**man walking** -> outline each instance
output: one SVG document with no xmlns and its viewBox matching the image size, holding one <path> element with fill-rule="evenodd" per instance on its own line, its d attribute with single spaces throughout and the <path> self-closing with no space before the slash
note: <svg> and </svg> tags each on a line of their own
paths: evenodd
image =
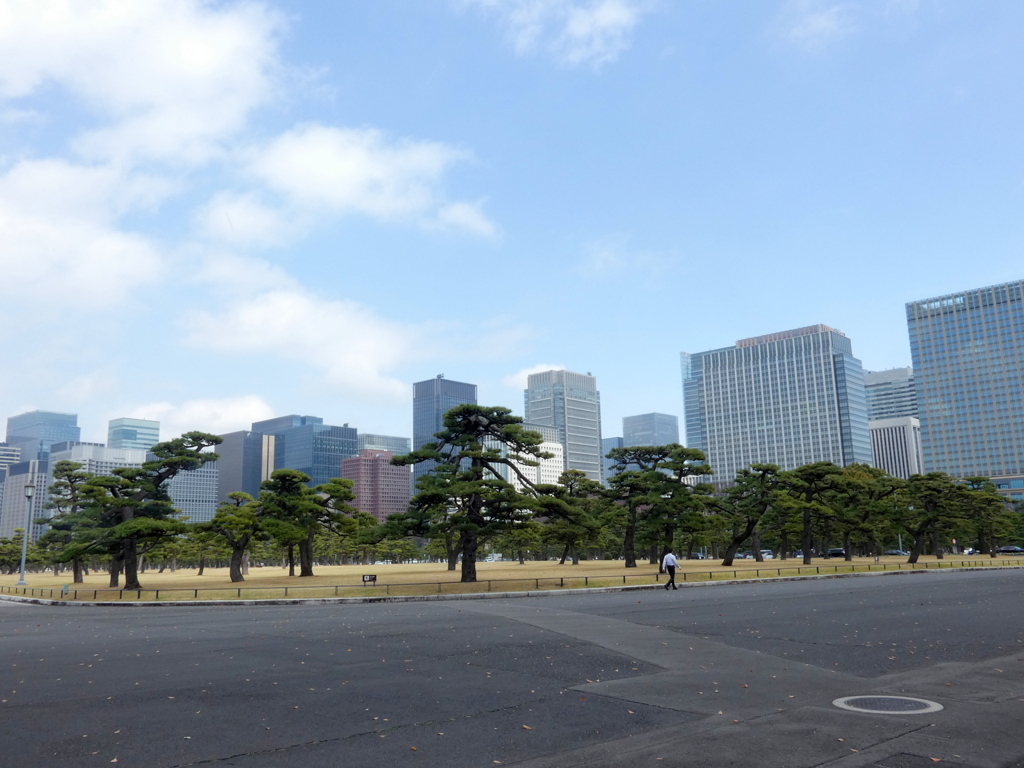
<svg viewBox="0 0 1024 768">
<path fill-rule="evenodd" d="M 675 574 L 678 561 L 670 547 L 665 555 L 662 562 L 663 570 L 669 574 L 669 580 L 664 587 L 667 591 L 670 586 L 673 590 L 677 589 L 675 582 Z"/>
</svg>

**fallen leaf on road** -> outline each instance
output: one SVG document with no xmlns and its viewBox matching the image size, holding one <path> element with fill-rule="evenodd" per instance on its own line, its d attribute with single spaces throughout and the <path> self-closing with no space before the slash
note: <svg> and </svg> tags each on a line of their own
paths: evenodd
<svg viewBox="0 0 1024 768">
<path fill-rule="evenodd" d="M 626 711 L 630 714 L 634 714 L 636 713 L 632 710 L 628 710 Z"/>
<path fill-rule="evenodd" d="M 526 730 L 532 730 L 532 727 L 531 727 L 527 725 L 523 725 L 522 728 Z"/>
<path fill-rule="evenodd" d="M 417 751 L 417 748 L 415 746 L 411 746 L 413 747 L 410 747 L 411 751 Z"/>
</svg>

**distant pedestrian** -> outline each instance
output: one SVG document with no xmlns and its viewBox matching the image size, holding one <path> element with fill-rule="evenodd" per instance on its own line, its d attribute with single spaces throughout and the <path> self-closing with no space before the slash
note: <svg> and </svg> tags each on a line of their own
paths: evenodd
<svg viewBox="0 0 1024 768">
<path fill-rule="evenodd" d="M 675 582 L 675 574 L 678 563 L 676 556 L 673 553 L 671 547 L 664 556 L 662 563 L 663 570 L 669 574 L 669 580 L 664 587 L 667 591 L 670 587 L 674 590 L 677 589 Z"/>
</svg>

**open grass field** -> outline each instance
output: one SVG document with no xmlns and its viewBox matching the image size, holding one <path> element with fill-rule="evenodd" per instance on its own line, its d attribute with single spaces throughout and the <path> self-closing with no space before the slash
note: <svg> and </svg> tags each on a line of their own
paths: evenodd
<svg viewBox="0 0 1024 768">
<path fill-rule="evenodd" d="M 28 573 L 28 595 L 61 598 L 64 585 L 70 587 L 65 599 L 90 600 L 200 600 L 340 597 L 497 592 L 634 585 L 664 582 L 666 575 L 659 576 L 657 567 L 641 561 L 636 569 L 624 569 L 622 561 L 585 561 L 576 566 L 548 561 L 529 561 L 522 565 L 515 562 L 478 563 L 478 583 L 460 584 L 460 570 L 448 571 L 443 563 L 421 563 L 394 565 L 315 566 L 315 577 L 288 577 L 286 570 L 278 567 L 251 567 L 244 583 L 231 584 L 227 568 L 207 568 L 201 578 L 195 569 L 158 572 L 153 569 L 139 575 L 144 590 L 109 590 L 106 572 L 91 573 L 81 585 L 70 584 L 70 573 Z M 769 560 L 759 564 L 753 560 L 737 560 L 731 568 L 722 567 L 718 561 L 681 561 L 676 581 L 704 581 L 722 579 L 778 577 L 860 571 L 909 569 L 903 557 L 884 557 L 876 564 L 873 558 L 855 558 L 850 564 L 840 559 L 816 559 L 811 566 L 803 566 L 799 560 Z M 921 558 L 917 568 L 1007 565 L 1024 565 L 1024 559 L 1001 558 L 994 560 L 986 556 L 950 556 L 940 561 L 932 557 Z M 21 588 L 15 588 L 17 573 L 0 577 L 0 592 L 22 594 Z M 376 586 L 365 586 L 362 577 L 370 573 L 377 577 Z"/>
</svg>

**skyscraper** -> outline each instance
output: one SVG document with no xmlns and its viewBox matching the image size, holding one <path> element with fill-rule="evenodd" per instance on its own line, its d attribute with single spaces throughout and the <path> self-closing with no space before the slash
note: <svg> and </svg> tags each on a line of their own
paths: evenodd
<svg viewBox="0 0 1024 768">
<path fill-rule="evenodd" d="M 442 430 L 444 414 L 453 407 L 463 404 L 477 404 L 477 385 L 447 379 L 441 374 L 434 378 L 414 383 L 413 416 L 413 449 L 418 450 L 425 444 L 435 441 L 434 434 Z M 413 465 L 413 481 L 433 470 L 434 461 L 426 461 Z"/>
<path fill-rule="evenodd" d="M 582 470 L 591 480 L 602 481 L 600 398 L 595 379 L 591 374 L 580 374 L 560 369 L 529 375 L 527 388 L 524 393 L 525 422 L 556 427 L 565 453 L 565 469 Z"/>
<path fill-rule="evenodd" d="M 877 372 L 865 372 L 864 378 L 874 466 L 884 470 L 895 477 L 907 478 L 922 472 L 923 462 L 920 423 L 918 418 L 913 368 L 896 368 Z"/>
<path fill-rule="evenodd" d="M 331 479 L 340 477 L 342 459 L 356 455 L 358 451 L 357 430 L 346 425 L 338 426 L 325 425 L 320 417 L 293 415 L 253 423 L 251 432 L 275 436 L 274 457 L 274 469 L 292 469 L 300 471 L 310 476 L 312 486 L 325 483 Z"/>
<path fill-rule="evenodd" d="M 921 425 L 925 472 L 942 471 L 959 478 L 974 476 L 1001 477 L 1024 476 L 1024 280 L 907 303 L 906 308 L 919 416 Z"/>
<path fill-rule="evenodd" d="M 773 463 L 787 470 L 816 461 L 830 461 L 840 465 L 872 462 L 861 361 L 853 357 L 850 340 L 840 332 L 821 324 L 737 341 L 735 346 L 689 355 L 683 353 L 685 416 L 688 447 L 704 451 L 718 481 L 731 481 L 738 471 L 754 463 Z"/>
<path fill-rule="evenodd" d="M 658 413 L 651 413 L 633 416 L 623 417 L 623 438 L 625 446 L 659 446 L 679 443 L 679 437 L 678 418 L 673 415 Z"/>
<path fill-rule="evenodd" d="M 601 443 L 602 469 L 603 480 L 607 486 L 609 478 L 613 475 L 612 468 L 615 462 L 607 458 L 607 455 L 612 449 L 625 447 L 625 442 L 623 437 L 611 437 L 607 438 L 602 438 Z"/>
<path fill-rule="evenodd" d="M 21 461 L 46 460 L 52 443 L 80 440 L 80 429 L 77 425 L 77 415 L 36 410 L 8 418 L 7 424 L 6 443 L 21 448 Z"/>
<path fill-rule="evenodd" d="M 159 442 L 160 421 L 154 421 L 124 417 L 109 421 L 108 428 L 107 447 L 114 449 L 148 450 Z"/>
<path fill-rule="evenodd" d="M 217 463 L 219 472 L 218 485 L 218 502 L 228 501 L 228 494 L 234 492 L 244 492 L 256 498 L 260 491 L 261 482 L 268 479 L 274 468 L 276 436 L 250 431 L 239 431 L 219 436 L 224 440 L 215 449 L 219 457 Z"/>
<path fill-rule="evenodd" d="M 411 451 L 411 442 L 410 438 L 383 435 L 359 432 L 358 437 L 358 451 L 366 450 L 389 451 L 393 454 L 397 455 L 406 454 Z"/>
<path fill-rule="evenodd" d="M 409 467 L 392 465 L 390 460 L 393 454 L 389 451 L 366 449 L 361 451 L 355 456 L 342 459 L 341 478 L 353 480 L 353 492 L 356 497 L 352 504 L 357 509 L 372 515 L 378 520 L 383 522 L 389 515 L 407 511 L 411 495 L 411 475 Z"/>
<path fill-rule="evenodd" d="M 917 417 L 918 413 L 917 407 L 913 369 L 906 367 L 874 372 L 870 371 L 864 372 L 864 381 L 869 421 L 877 419 L 887 419 L 903 417 Z"/>
</svg>

